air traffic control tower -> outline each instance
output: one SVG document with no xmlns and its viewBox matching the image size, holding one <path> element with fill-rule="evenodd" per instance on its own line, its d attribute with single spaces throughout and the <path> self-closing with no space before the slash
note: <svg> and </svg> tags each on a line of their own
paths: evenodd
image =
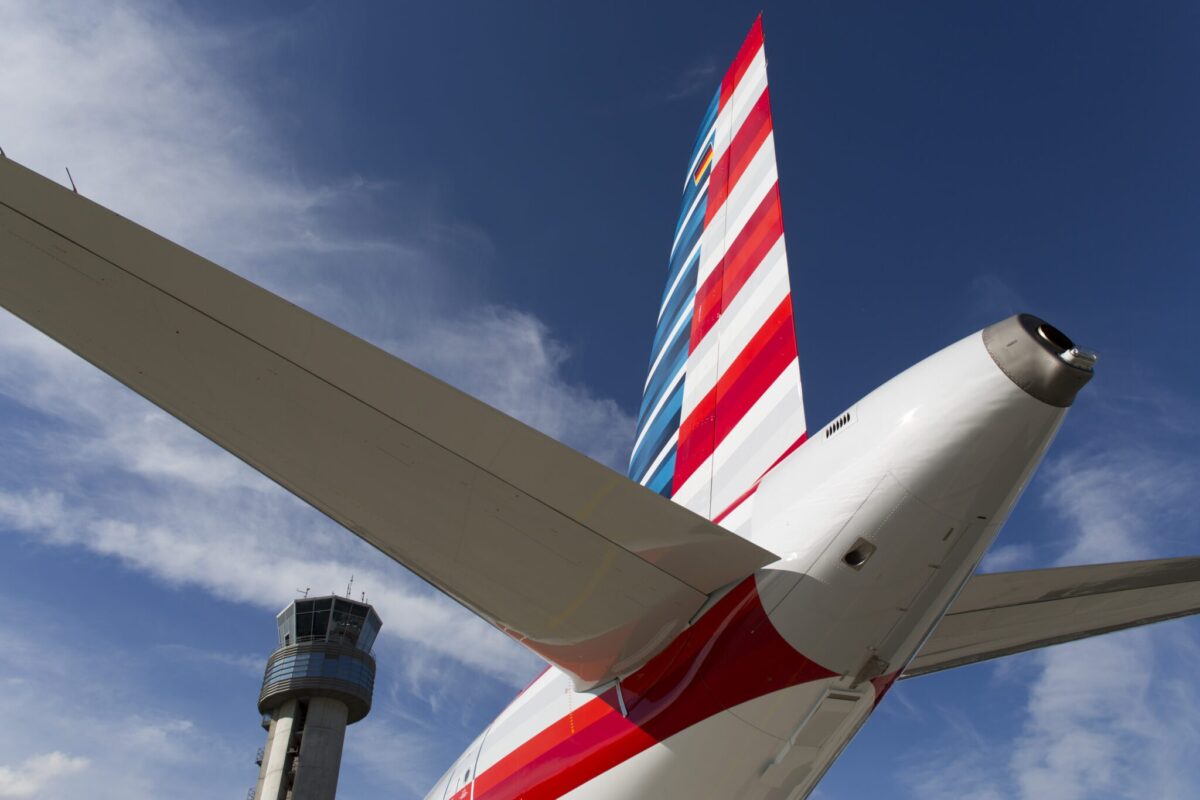
<svg viewBox="0 0 1200 800">
<path fill-rule="evenodd" d="M 365 717 L 371 706 L 376 663 L 370 651 L 382 624 L 372 606 L 336 595 L 295 600 L 277 616 L 279 644 L 267 663 L 258 706 L 268 730 L 254 800 L 334 800 L 346 726 Z"/>
</svg>

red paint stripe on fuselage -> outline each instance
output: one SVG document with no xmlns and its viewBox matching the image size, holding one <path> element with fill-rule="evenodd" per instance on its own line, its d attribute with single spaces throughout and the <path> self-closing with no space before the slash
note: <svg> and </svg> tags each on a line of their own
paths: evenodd
<svg viewBox="0 0 1200 800">
<path fill-rule="evenodd" d="M 763 608 L 753 575 L 736 586 L 699 620 L 645 666 L 621 682 L 629 716 L 621 715 L 614 688 L 573 710 L 574 732 L 568 718 L 563 718 L 480 774 L 475 785 L 476 800 L 534 800 L 560 797 L 650 747 L 722 711 L 780 689 L 834 676 L 832 672 L 800 655 L 778 634 Z"/>
</svg>

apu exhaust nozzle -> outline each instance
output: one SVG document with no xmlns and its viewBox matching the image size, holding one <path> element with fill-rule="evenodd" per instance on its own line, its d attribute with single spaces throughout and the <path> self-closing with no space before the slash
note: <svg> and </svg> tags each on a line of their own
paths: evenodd
<svg viewBox="0 0 1200 800">
<path fill-rule="evenodd" d="M 1038 318 L 1028 314 L 1019 314 L 983 329 L 983 340 L 991 357 L 999 368 L 1022 390 L 1041 401 L 1053 406 L 1064 408 L 1070 406 L 1079 390 L 1091 379 L 1097 358 L 1096 354 L 1076 346 L 1072 340 L 1055 327 Z"/>
</svg>

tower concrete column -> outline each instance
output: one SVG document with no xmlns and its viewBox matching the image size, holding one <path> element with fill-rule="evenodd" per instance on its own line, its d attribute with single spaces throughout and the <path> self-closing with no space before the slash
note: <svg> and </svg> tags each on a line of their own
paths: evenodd
<svg viewBox="0 0 1200 800">
<path fill-rule="evenodd" d="M 278 615 L 279 646 L 268 660 L 258 704 L 260 713 L 272 715 L 254 800 L 334 800 L 337 786 L 346 726 L 366 717 L 372 702 L 375 666 L 371 648 L 382 623 L 370 605 L 335 596 L 296 600 Z"/>
<path fill-rule="evenodd" d="M 338 780 L 348 715 L 348 706 L 337 700 L 324 697 L 315 697 L 309 701 L 298 759 L 304 774 L 304 781 L 297 782 L 293 795 L 293 800 L 321 800 L 335 797 Z"/>
<path fill-rule="evenodd" d="M 298 707 L 298 700 L 289 700 L 275 710 L 269 731 L 260 772 L 259 784 L 255 796 L 256 800 L 281 800 L 287 759 L 288 746 L 292 739 L 296 712 Z"/>
</svg>

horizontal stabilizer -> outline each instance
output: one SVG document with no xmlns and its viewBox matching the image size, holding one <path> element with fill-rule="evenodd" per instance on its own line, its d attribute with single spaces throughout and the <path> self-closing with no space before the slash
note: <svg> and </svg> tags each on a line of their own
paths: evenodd
<svg viewBox="0 0 1200 800">
<path fill-rule="evenodd" d="M 575 677 L 578 686 L 588 686 L 640 665 L 685 626 L 710 593 L 778 557 L 263 289 L 12 162 L 0 157 L 0 304 L 254 467 Z"/>
<path fill-rule="evenodd" d="M 1200 557 L 1180 558 L 975 575 L 970 581 L 901 677 L 911 677 L 1069 641 L 1184 616 L 1200 612 Z"/>
</svg>

